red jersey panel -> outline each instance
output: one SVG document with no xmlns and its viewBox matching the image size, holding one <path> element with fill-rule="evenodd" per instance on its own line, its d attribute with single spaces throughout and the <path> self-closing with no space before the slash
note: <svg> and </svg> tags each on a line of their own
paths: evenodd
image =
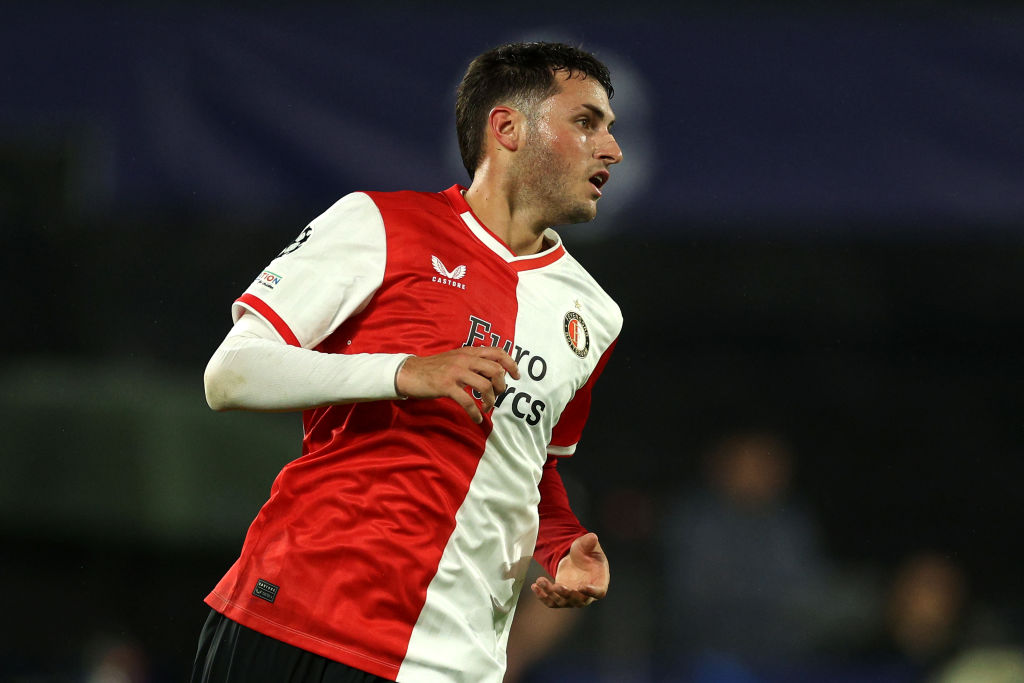
<svg viewBox="0 0 1024 683">
<path fill-rule="evenodd" d="M 456 186 L 443 193 L 359 193 L 347 196 L 309 226 L 295 245 L 282 252 L 236 303 L 235 318 L 244 309 L 266 318 L 286 341 L 328 353 L 395 353 L 429 355 L 465 345 L 499 345 L 517 359 L 522 375 L 479 426 L 453 400 L 381 401 L 324 407 L 304 412 L 302 455 L 283 469 L 247 536 L 239 559 L 206 600 L 210 605 L 243 624 L 278 639 L 381 676 L 403 680 L 500 680 L 504 665 L 504 649 L 515 601 L 537 540 L 539 485 L 560 414 L 576 402 L 571 425 L 560 429 L 553 452 L 571 454 L 585 418 L 591 380 L 622 325 L 617 307 L 558 243 L 540 254 L 519 259 L 478 223 Z M 554 545 L 571 542 L 562 518 Z"/>
</svg>

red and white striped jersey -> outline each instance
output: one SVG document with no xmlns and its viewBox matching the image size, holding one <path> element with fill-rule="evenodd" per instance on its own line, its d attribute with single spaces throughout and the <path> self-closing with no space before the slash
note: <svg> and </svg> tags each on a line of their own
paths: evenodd
<svg viewBox="0 0 1024 683">
<path fill-rule="evenodd" d="M 288 343 L 329 353 L 435 354 L 461 346 L 494 345 L 506 349 L 519 364 L 521 380 L 508 379 L 508 388 L 479 426 L 451 399 L 374 401 L 305 410 L 302 454 L 279 473 L 268 500 L 249 529 L 240 557 L 206 600 L 214 609 L 263 634 L 374 674 L 403 681 L 500 681 L 505 667 L 505 647 L 515 603 L 534 552 L 551 573 L 573 539 L 584 531 L 564 503 L 564 490 L 549 457 L 573 454 L 589 410 L 591 388 L 620 332 L 620 309 L 549 231 L 554 247 L 518 258 L 474 216 L 457 185 L 443 192 L 354 193 L 343 198 L 310 224 L 290 247 L 277 257 L 233 305 L 235 320 L 248 310 L 266 319 Z M 549 511 L 550 520 L 539 524 L 538 505 Z"/>
</svg>

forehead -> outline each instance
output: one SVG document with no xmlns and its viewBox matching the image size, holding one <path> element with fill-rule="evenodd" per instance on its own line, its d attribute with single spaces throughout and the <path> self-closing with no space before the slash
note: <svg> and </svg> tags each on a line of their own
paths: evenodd
<svg viewBox="0 0 1024 683">
<path fill-rule="evenodd" d="M 549 107 L 571 109 L 590 107 L 597 107 L 607 115 L 609 119 L 614 118 L 606 91 L 598 80 L 578 74 L 567 78 L 558 73 L 560 91 L 543 103 Z"/>
</svg>

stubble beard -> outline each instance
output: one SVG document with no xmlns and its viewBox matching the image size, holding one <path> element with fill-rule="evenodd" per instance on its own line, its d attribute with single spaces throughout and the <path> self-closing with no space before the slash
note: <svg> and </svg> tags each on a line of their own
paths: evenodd
<svg viewBox="0 0 1024 683">
<path fill-rule="evenodd" d="M 597 216 L 594 202 L 575 198 L 571 186 L 573 182 L 573 172 L 569 164 L 559 157 L 546 142 L 535 140 L 526 149 L 513 177 L 518 189 L 517 195 L 523 206 L 537 207 L 545 226 L 563 225 L 589 222 Z"/>
</svg>

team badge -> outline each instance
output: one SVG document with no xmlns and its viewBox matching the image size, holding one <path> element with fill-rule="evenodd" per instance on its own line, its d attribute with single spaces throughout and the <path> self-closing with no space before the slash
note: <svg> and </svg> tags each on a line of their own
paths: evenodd
<svg viewBox="0 0 1024 683">
<path fill-rule="evenodd" d="M 581 316 L 574 311 L 570 311 L 565 314 L 563 322 L 563 329 L 565 338 L 570 348 L 578 357 L 583 358 L 588 354 L 590 341 L 587 327 L 585 322 Z"/>
</svg>

